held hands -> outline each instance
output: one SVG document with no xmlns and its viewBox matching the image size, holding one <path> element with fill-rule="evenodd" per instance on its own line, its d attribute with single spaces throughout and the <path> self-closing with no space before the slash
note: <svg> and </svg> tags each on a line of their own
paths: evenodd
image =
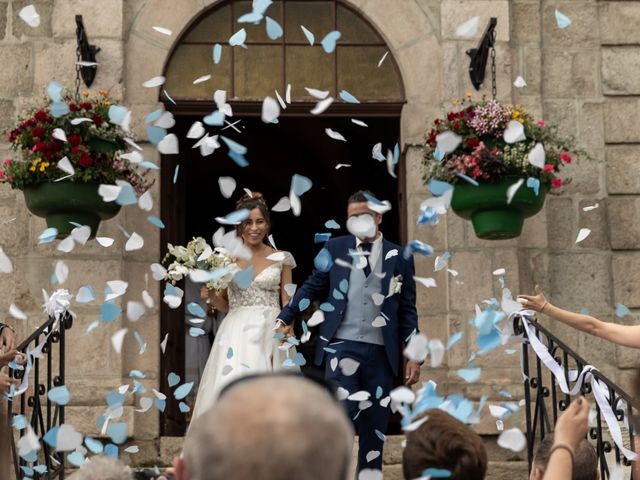
<svg viewBox="0 0 640 480">
<path fill-rule="evenodd" d="M 281 345 L 287 342 L 287 337 L 294 336 L 293 325 L 286 325 L 282 320 L 278 319 L 277 322 L 276 332 L 284 335 L 280 340 Z"/>
<path fill-rule="evenodd" d="M 16 350 L 11 350 L 0 354 L 0 366 L 6 365 L 15 360 L 16 364 L 23 365 L 26 363 L 26 358 L 25 354 Z"/>
<path fill-rule="evenodd" d="M 540 313 L 544 313 L 544 309 L 549 304 L 543 293 L 540 287 L 537 284 L 534 289 L 535 295 L 518 295 L 518 299 L 526 309 L 533 310 Z"/>
<path fill-rule="evenodd" d="M 404 381 L 405 385 L 410 386 L 418 382 L 420 374 L 420 366 L 417 362 L 407 361 L 405 368 L 405 377 Z"/>
<path fill-rule="evenodd" d="M 589 411 L 589 404 L 584 397 L 580 396 L 573 399 L 566 411 L 559 417 L 556 423 L 554 435 L 554 444 L 567 444 L 575 450 L 580 442 L 586 435 L 589 429 L 588 421 Z"/>
</svg>

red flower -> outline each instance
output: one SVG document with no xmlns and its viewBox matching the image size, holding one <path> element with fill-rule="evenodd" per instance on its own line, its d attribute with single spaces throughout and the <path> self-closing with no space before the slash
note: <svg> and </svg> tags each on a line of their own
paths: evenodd
<svg viewBox="0 0 640 480">
<path fill-rule="evenodd" d="M 49 118 L 46 112 L 42 110 L 39 110 L 34 116 L 36 120 L 44 122 L 48 121 Z"/>
<path fill-rule="evenodd" d="M 571 155 L 568 153 L 561 153 L 560 156 L 561 160 L 566 163 L 568 164 L 571 163 L 572 159 Z"/>
<path fill-rule="evenodd" d="M 556 178 L 552 180 L 551 184 L 553 188 L 558 188 L 562 186 L 563 184 L 563 180 L 560 178 Z"/>
<path fill-rule="evenodd" d="M 479 145 L 480 141 L 478 139 L 474 138 L 471 138 L 467 140 L 467 147 L 470 148 L 475 148 Z"/>
<path fill-rule="evenodd" d="M 9 166 L 11 163 L 11 159 L 5 159 L 4 164 L 5 166 Z"/>
<path fill-rule="evenodd" d="M 4 179 L 5 175 L 4 171 L 1 168 L 0 170 L 0 180 Z"/>
<path fill-rule="evenodd" d="M 458 131 L 460 129 L 460 125 L 456 122 L 453 126 L 453 130 L 456 131 Z"/>
<path fill-rule="evenodd" d="M 427 142 L 430 144 L 434 144 L 436 141 L 437 132 L 435 130 L 431 130 L 429 134 Z"/>
<path fill-rule="evenodd" d="M 77 105 L 73 103 L 69 103 L 68 105 L 71 112 L 73 112 L 77 111 L 78 107 Z"/>
<path fill-rule="evenodd" d="M 545 126 L 545 124 L 544 120 L 539 120 L 538 122 L 538 126 L 543 127 Z"/>
<path fill-rule="evenodd" d="M 34 127 L 31 131 L 32 136 L 36 138 L 40 138 L 44 136 L 45 132 L 45 129 L 41 127 Z"/>
<path fill-rule="evenodd" d="M 82 154 L 78 160 L 78 164 L 83 167 L 88 167 L 92 165 L 93 164 L 93 160 L 90 156 L 86 154 Z"/>
<path fill-rule="evenodd" d="M 544 170 L 548 172 L 552 172 L 554 170 L 554 166 L 551 164 L 545 164 L 544 166 Z"/>
<path fill-rule="evenodd" d="M 92 103 L 90 102 L 83 102 L 79 104 L 79 106 L 81 109 L 90 110 L 92 107 Z"/>
<path fill-rule="evenodd" d="M 35 152 L 45 152 L 48 148 L 47 144 L 41 140 L 34 145 L 33 150 Z"/>
<path fill-rule="evenodd" d="M 454 112 L 450 112 L 447 114 L 447 118 L 449 121 L 453 121 L 456 117 L 456 113 Z"/>
<path fill-rule="evenodd" d="M 73 154 L 77 154 L 80 150 L 80 147 L 78 146 L 73 146 L 71 149 L 71 153 Z"/>
<path fill-rule="evenodd" d="M 92 118 L 93 121 L 96 126 L 99 127 L 102 125 L 103 121 L 102 117 L 101 117 L 98 115 L 94 115 Z"/>
<path fill-rule="evenodd" d="M 74 146 L 76 146 L 80 144 L 81 143 L 81 139 L 80 135 L 76 134 L 69 134 L 67 138 L 70 144 Z"/>
</svg>

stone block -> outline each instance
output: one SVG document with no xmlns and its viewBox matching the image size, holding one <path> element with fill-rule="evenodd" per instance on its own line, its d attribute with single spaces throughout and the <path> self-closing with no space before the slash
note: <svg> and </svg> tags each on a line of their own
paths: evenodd
<svg viewBox="0 0 640 480">
<path fill-rule="evenodd" d="M 616 353 L 617 349 L 615 345 L 602 339 L 580 331 L 578 335 L 579 338 L 577 351 L 579 355 L 586 359 L 593 365 L 597 365 L 597 368 L 605 375 L 610 378 L 614 378 L 617 367 L 616 362 Z M 609 319 L 602 316 L 597 316 L 605 321 Z"/>
<path fill-rule="evenodd" d="M 64 0 L 56 1 L 53 13 L 52 23 L 54 36 L 60 38 L 75 38 L 76 32 L 75 15 L 82 15 L 84 27 L 91 42 L 101 48 L 101 42 L 93 42 L 93 39 L 104 38 L 122 38 L 123 24 L 123 0 L 104 0 L 97 2 L 90 0 Z"/>
<path fill-rule="evenodd" d="M 115 372 L 110 376 L 102 376 L 97 377 L 92 375 L 78 375 L 76 370 L 69 369 L 66 373 L 65 383 L 70 391 L 71 395 L 70 405 L 99 406 L 104 406 L 106 402 L 106 396 L 109 392 L 114 391 L 122 384 L 122 376 L 121 372 Z"/>
<path fill-rule="evenodd" d="M 602 153 L 604 146 L 604 107 L 602 102 L 585 102 L 578 105 L 578 138 L 579 146 L 587 151 L 593 157 L 599 161 L 603 158 Z"/>
<path fill-rule="evenodd" d="M 126 52 L 124 76 L 126 96 L 125 100 L 127 105 L 140 104 L 152 104 L 158 102 L 158 89 L 146 88 L 142 86 L 144 82 L 152 78 L 163 74 L 164 62 L 169 52 L 170 43 L 166 46 L 160 45 L 137 34 L 132 34 L 128 39 L 125 45 Z M 166 26 L 164 19 L 158 19 L 154 25 Z M 182 1 L 179 6 L 182 7 Z"/>
<path fill-rule="evenodd" d="M 453 254 L 449 263 L 453 269 L 458 270 L 459 276 L 449 281 L 450 301 L 450 305 L 452 309 L 459 311 L 473 311 L 475 304 L 480 302 L 493 296 L 492 259 L 489 255 L 482 251 L 460 251 Z M 458 285 L 455 281 L 456 279 L 464 282 L 464 285 Z"/>
<path fill-rule="evenodd" d="M 548 243 L 547 234 L 547 217 L 545 207 L 539 213 L 526 219 L 520 236 L 517 241 L 518 247 L 523 248 L 546 248 Z"/>
<path fill-rule="evenodd" d="M 441 112 L 439 106 L 435 104 L 429 104 L 422 102 L 415 102 L 411 101 L 404 106 L 401 119 L 401 141 L 403 146 L 406 145 L 420 146 L 424 141 L 425 130 L 430 127 L 434 119 L 440 116 Z M 419 178 L 423 178 L 421 173 Z"/>
<path fill-rule="evenodd" d="M 4 39 L 6 34 L 7 18 L 7 12 L 8 4 L 6 4 L 0 7 L 0 40 Z"/>
<path fill-rule="evenodd" d="M 609 194 L 640 194 L 640 175 L 636 175 L 638 160 L 640 156 L 640 146 L 634 145 L 610 145 L 605 148 L 607 189 Z"/>
<path fill-rule="evenodd" d="M 11 3 L 12 11 L 12 35 L 20 40 L 23 36 L 30 37 L 52 37 L 52 32 L 51 19 L 52 15 L 53 5 L 53 1 L 43 1 L 19 0 Z M 33 5 L 40 16 L 40 25 L 34 28 L 30 26 L 19 17 L 19 12 L 28 5 Z M 72 16 L 72 22 L 74 21 Z"/>
<path fill-rule="evenodd" d="M 407 230 L 409 240 L 419 240 L 432 246 L 437 253 L 445 249 L 446 237 L 446 229 L 444 220 L 441 216 L 437 225 L 416 225 L 416 222 L 420 215 L 420 206 L 423 201 L 431 195 L 429 194 L 409 194 L 407 201 L 408 226 Z"/>
<path fill-rule="evenodd" d="M 8 44 L 0 46 L 0 65 L 11 65 L 11 68 L 4 68 L 0 69 L 0 98 L 8 99 L 12 99 L 21 95 L 26 95 L 30 93 L 33 85 L 33 67 L 32 54 L 33 48 L 31 44 L 26 43 L 24 44 Z"/>
<path fill-rule="evenodd" d="M 522 259 L 517 248 L 500 248 L 493 250 L 493 259 L 492 272 L 503 267 L 507 271 L 504 275 L 505 287 L 515 294 L 520 291 L 520 286 L 519 282 Z M 502 289 L 499 280 L 497 276 L 493 276 L 494 297 L 498 298 L 502 298 Z"/>
<path fill-rule="evenodd" d="M 420 317 L 419 322 L 419 328 L 421 333 L 427 336 L 428 340 L 433 340 L 440 339 L 446 347 L 449 336 L 449 318 L 447 314 L 444 314 L 428 314 Z M 442 366 L 447 366 L 447 352 L 443 358 Z M 431 363 L 431 358 L 427 357 L 425 364 L 430 367 Z"/>
<path fill-rule="evenodd" d="M 613 45 L 618 44 L 628 45 L 640 43 L 640 32 L 636 27 L 640 19 L 640 6 L 637 2 L 621 1 L 598 2 L 599 10 L 599 14 L 598 18 L 600 23 L 599 33 L 603 44 Z"/>
<path fill-rule="evenodd" d="M 599 52 L 594 49 L 587 49 L 572 51 L 562 48 L 544 48 L 542 59 L 542 66 L 544 74 L 542 78 L 542 88 L 547 98 L 588 98 L 597 96 L 599 92 L 599 80 L 598 72 L 592 67 L 598 63 Z"/>
<path fill-rule="evenodd" d="M 363 9 L 370 22 L 378 27 L 379 31 L 384 32 L 383 36 L 393 51 L 396 51 L 405 45 L 413 43 L 418 39 L 430 37 L 434 39 L 438 37 L 437 33 L 423 10 L 414 2 L 402 2 L 402 8 L 398 8 L 394 10 L 394 15 L 389 15 L 389 3 L 384 0 L 370 0 Z M 432 52 L 435 58 L 439 58 L 439 54 Z M 441 17 L 444 18 L 444 12 Z"/>
<path fill-rule="evenodd" d="M 459 59 L 459 55 L 458 42 L 446 40 L 442 42 L 442 61 L 443 79 L 446 79 L 442 83 L 442 98 L 449 100 L 462 97 L 464 93 L 461 86 L 461 71 L 462 65 Z"/>
<path fill-rule="evenodd" d="M 442 270 L 437 272 L 433 272 L 433 258 L 429 258 L 419 262 L 423 265 L 416 271 L 416 275 L 422 277 L 432 278 L 436 281 L 437 287 L 426 287 L 416 281 L 417 297 L 417 305 L 418 313 L 428 319 L 434 314 L 439 313 L 445 313 L 447 310 L 447 304 L 448 274 L 446 270 Z"/>
<path fill-rule="evenodd" d="M 496 37 L 498 41 L 508 42 L 510 39 L 510 25 L 511 17 L 509 9 L 509 2 L 505 0 L 478 0 L 474 1 L 462 0 L 444 0 L 441 4 L 441 38 L 449 40 L 461 40 L 455 33 L 456 28 L 468 19 L 479 16 L 479 26 L 473 38 L 475 40 L 481 39 L 485 31 L 491 17 L 496 17 L 498 20 L 496 31 Z"/>
<path fill-rule="evenodd" d="M 633 97 L 615 98 L 617 97 L 607 97 L 605 100 L 604 113 L 605 139 L 606 143 L 636 143 L 640 142 L 640 131 L 633 128 L 629 128 L 628 119 L 635 118 L 640 107 L 640 100 Z"/>
<path fill-rule="evenodd" d="M 598 12 L 596 3 L 586 4 L 579 2 L 573 2 L 571 3 L 563 3 L 559 7 L 556 3 L 544 5 L 542 24 L 543 31 L 542 34 L 545 39 L 545 44 L 551 46 L 555 46 L 567 48 L 572 45 L 576 45 L 584 46 L 585 43 L 599 44 L 599 39 Z M 559 28 L 556 23 L 555 14 L 556 8 L 570 18 L 572 22 L 570 27 L 563 29 Z"/>
<path fill-rule="evenodd" d="M 512 62 L 514 66 L 512 69 L 513 75 L 513 81 L 519 75 L 523 77 L 527 84 L 525 88 L 514 88 L 514 94 L 519 91 L 532 93 L 540 91 L 541 87 L 542 63 L 542 50 L 536 46 L 524 46 L 513 50 L 512 57 Z M 514 103 L 519 103 L 526 106 L 529 111 L 530 107 L 529 102 L 524 102 L 514 101 Z"/>
<path fill-rule="evenodd" d="M 16 123 L 16 112 L 14 104 L 11 100 L 0 100 L 0 130 L 4 131 L 12 129 Z M 3 27 L 0 23 L 0 29 Z M 4 157 L 1 158 L 4 160 Z"/>
<path fill-rule="evenodd" d="M 86 334 L 87 327 L 100 315 L 79 315 L 75 320 L 72 328 L 66 332 L 66 367 L 68 371 L 78 375 L 103 375 L 122 370 L 113 368 L 113 362 L 117 356 L 116 352 L 112 350 L 110 338 L 119 328 L 118 322 L 109 323 L 101 322 L 99 327 Z"/>
<path fill-rule="evenodd" d="M 629 394 L 633 397 L 637 398 L 638 394 L 638 368 L 633 368 L 631 369 L 619 369 L 616 373 L 615 382 L 621 389 Z"/>
<path fill-rule="evenodd" d="M 574 205 L 571 198 L 555 196 L 549 196 L 546 201 L 547 205 L 546 210 L 547 234 L 549 247 L 554 248 L 571 248 L 575 239 L 576 226 L 576 214 Z"/>
<path fill-rule="evenodd" d="M 577 102 L 572 100 L 554 100 L 552 101 L 544 101 L 543 105 L 544 113 L 542 118 L 546 121 L 558 125 L 563 135 L 577 137 L 578 134 L 577 125 L 578 112 L 577 107 Z"/>
<path fill-rule="evenodd" d="M 442 58 L 440 45 L 435 36 L 429 36 L 406 45 L 394 52 L 394 55 L 400 66 L 403 78 L 406 98 L 411 101 L 425 102 L 425 90 L 427 89 L 433 92 L 439 92 L 442 90 L 441 83 L 443 81 L 442 70 Z M 428 82 L 423 72 L 429 72 Z"/>
<path fill-rule="evenodd" d="M 511 7 L 512 35 L 512 39 L 516 44 L 531 43 L 539 44 L 541 35 L 541 27 L 540 16 L 541 14 L 539 2 L 529 3 L 523 3 L 511 2 L 510 9 Z"/>
<path fill-rule="evenodd" d="M 172 46 L 178 34 L 184 30 L 192 19 L 197 18 L 205 7 L 200 0 L 184 0 L 177 2 L 170 0 L 154 0 L 150 2 L 146 1 L 140 6 L 134 10 L 136 16 L 131 19 L 131 23 L 125 37 L 130 40 L 135 36 L 139 38 L 144 37 L 150 42 L 167 50 Z M 152 26 L 161 26 L 172 30 L 173 36 L 167 36 L 154 31 Z M 140 54 L 144 59 L 144 51 L 138 51 L 134 53 L 140 58 Z M 171 16 L 165 13 L 171 11 Z M 164 61 L 164 55 L 159 61 Z M 131 2 L 127 1 L 125 5 Z"/>
<path fill-rule="evenodd" d="M 45 86 L 52 80 L 56 79 L 72 91 L 75 79 L 76 41 L 69 39 L 61 42 L 39 44 L 35 53 L 34 88 L 42 92 Z M 124 53 L 122 41 L 104 39 L 99 42 L 101 50 L 97 55 L 98 69 L 95 80 L 91 87 L 94 91 L 100 89 L 108 91 L 114 99 L 122 98 L 123 86 L 123 73 Z M 85 91 L 86 87 L 82 83 L 80 91 Z"/>
<path fill-rule="evenodd" d="M 603 93 L 607 95 L 635 95 L 640 93 L 640 81 L 634 73 L 640 66 L 640 48 L 636 46 L 629 46 L 625 47 L 604 47 L 600 50 L 601 54 L 601 69 Z"/>
<path fill-rule="evenodd" d="M 452 249 L 456 249 L 464 247 L 466 242 L 466 225 L 468 221 L 458 216 L 450 210 L 445 216 L 447 231 L 448 246 Z"/>
<path fill-rule="evenodd" d="M 612 303 L 610 271 L 610 255 L 603 253 L 590 253 L 583 252 L 575 254 L 571 253 L 553 254 L 549 255 L 549 275 L 550 287 L 548 293 L 551 302 L 568 310 L 578 311 L 582 308 L 587 308 L 592 311 L 601 311 L 611 307 Z"/>
<path fill-rule="evenodd" d="M 612 269 L 614 294 L 613 299 L 615 303 L 621 303 L 630 308 L 640 308 L 640 252 L 614 252 L 612 259 Z"/>
<path fill-rule="evenodd" d="M 618 250 L 632 250 L 640 248 L 640 196 L 613 196 L 606 199 L 606 211 L 608 215 L 608 229 L 610 233 L 611 243 L 612 248 Z"/>
<path fill-rule="evenodd" d="M 578 229 L 583 228 L 589 228 L 591 232 L 588 237 L 577 245 L 577 248 L 585 248 L 605 250 L 610 250 L 610 239 L 609 235 L 610 229 L 606 228 L 607 222 L 607 210 L 604 206 L 604 201 L 590 200 L 582 200 L 579 202 L 578 217 Z M 592 206 L 598 203 L 603 206 L 586 212 L 583 209 L 588 206 Z M 576 231 L 576 239 L 578 232 Z"/>
<path fill-rule="evenodd" d="M 405 161 L 406 181 L 407 195 L 416 195 L 425 200 L 429 195 L 423 180 L 423 151 L 420 144 L 406 146 L 408 147 L 405 153 Z"/>
</svg>

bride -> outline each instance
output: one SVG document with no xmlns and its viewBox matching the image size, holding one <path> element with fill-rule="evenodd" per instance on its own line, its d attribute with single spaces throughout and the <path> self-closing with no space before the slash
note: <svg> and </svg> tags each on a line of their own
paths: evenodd
<svg viewBox="0 0 640 480">
<path fill-rule="evenodd" d="M 295 355 L 295 350 L 279 347 L 281 342 L 275 337 L 276 318 L 282 305 L 286 305 L 290 299 L 283 286 L 292 283 L 292 270 L 296 263 L 289 252 L 279 252 L 266 243 L 271 225 L 268 208 L 261 193 L 245 194 L 237 203 L 235 208 L 249 210 L 249 217 L 237 226 L 237 234 L 252 253 L 250 260 L 238 260 L 230 268 L 234 278 L 221 296 L 203 287 L 201 295 L 217 309 L 227 314 L 218 331 L 201 379 L 193 412 L 192 421 L 211 407 L 215 402 L 220 391 L 233 380 L 244 375 L 268 371 L 297 368 L 290 359 Z M 239 280 L 238 272 L 246 281 Z"/>
</svg>

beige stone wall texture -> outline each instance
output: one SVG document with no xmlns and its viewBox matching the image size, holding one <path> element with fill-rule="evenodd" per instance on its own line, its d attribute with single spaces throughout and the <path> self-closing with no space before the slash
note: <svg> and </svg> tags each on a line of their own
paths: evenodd
<svg viewBox="0 0 640 480">
<path fill-rule="evenodd" d="M 613 313 L 618 302 L 640 312 L 640 192 L 640 130 L 637 126 L 640 91 L 637 68 L 640 63 L 640 1 L 441 0 L 381 0 L 348 0 L 383 36 L 400 67 L 408 99 L 403 111 L 401 134 L 407 174 L 406 186 L 409 238 L 430 243 L 438 253 L 451 252 L 450 267 L 460 272 L 458 278 L 433 270 L 433 258 L 417 258 L 417 275 L 436 278 L 438 287 L 428 290 L 418 285 L 420 324 L 429 337 L 445 340 L 454 332 L 465 331 L 463 339 L 446 354 L 443 364 L 435 369 L 423 367 L 423 379 L 435 379 L 443 392 L 462 391 L 476 399 L 485 394 L 495 402 L 504 388 L 518 397 L 522 392 L 518 356 L 499 349 L 475 362 L 484 369 L 480 382 L 466 385 L 457 375 L 475 349 L 473 329 L 468 326 L 476 304 L 489 297 L 501 297 L 501 288 L 492 270 L 506 268 L 505 284 L 515 293 L 531 291 L 539 283 L 557 305 L 574 310 L 586 309 L 606 321 L 633 323 L 634 318 L 618 319 Z M 550 196 L 543 211 L 527 221 L 521 238 L 507 241 L 483 241 L 476 238 L 470 224 L 450 214 L 435 226 L 414 226 L 420 202 L 428 196 L 421 179 L 421 146 L 424 131 L 452 100 L 471 90 L 466 50 L 476 46 L 490 16 L 497 16 L 497 98 L 522 104 L 545 120 L 558 122 L 589 153 L 567 169 L 572 181 L 559 196 Z M 142 82 L 162 73 L 174 40 L 201 11 L 214 2 L 205 0 L 59 0 L 0 2 L 0 128 L 11 124 L 20 110 L 43 95 L 43 86 L 53 78 L 71 87 L 74 76 L 74 14 L 82 13 L 91 41 L 103 49 L 97 56 L 101 66 L 94 86 L 108 91 L 135 111 L 134 125 L 158 106 L 157 90 L 142 88 Z M 0 244 L 15 263 L 14 275 L 0 275 L 0 312 L 14 302 L 29 314 L 29 321 L 16 324 L 23 337 L 42 321 L 40 289 L 47 284 L 56 260 L 65 259 L 72 273 L 65 287 L 74 290 L 90 282 L 99 295 L 106 280 L 127 280 L 130 293 L 121 301 L 136 300 L 146 281 L 149 264 L 160 259 L 159 231 L 126 208 L 116 219 L 103 223 L 100 234 L 116 238 L 116 244 L 107 250 L 90 244 L 66 255 L 36 242 L 45 222 L 28 214 L 21 195 L 3 186 L 0 190 Z M 68 416 L 92 431 L 91 419 L 104 403 L 104 393 L 127 380 L 129 370 L 138 369 L 146 373 L 145 387 L 158 387 L 159 365 L 159 311 L 149 311 L 135 325 L 122 318 L 88 335 L 84 330 L 98 315 L 97 307 L 81 307 L 69 342 L 68 381 L 75 396 Z M 566 343 L 625 386 L 640 361 L 638 354 L 577 333 L 556 323 L 550 326 Z M 135 436 L 144 439 L 158 435 L 158 421 L 128 411 L 135 419 Z M 473 39 L 460 39 L 452 33 L 457 25 L 477 14 L 481 27 Z M 124 253 L 124 238 L 119 227 L 142 234 L 146 245 L 142 252 Z M 32 2 L 41 14 L 41 26 L 29 29 L 17 16 L 20 7 Z M 110 347 L 109 337 L 119 328 L 130 328 L 121 356 Z M 560 30 L 553 19 L 556 7 L 573 20 L 570 28 Z M 148 351 L 141 356 L 131 333 L 138 330 L 148 345 Z M 591 228 L 592 234 L 577 246 L 574 241 L 580 228 Z M 171 38 L 153 32 L 154 24 L 173 30 Z M 156 150 L 144 143 L 146 158 L 158 162 Z M 159 215 L 160 193 L 158 184 L 154 187 L 155 215 Z M 528 86 L 518 90 L 512 83 L 521 74 Z M 495 425 L 485 422 L 479 430 L 495 434 Z M 582 208 L 597 203 L 599 208 L 586 213 Z M 479 94 L 491 94 L 488 81 Z M 150 279 L 156 303 L 158 290 Z"/>
</svg>

